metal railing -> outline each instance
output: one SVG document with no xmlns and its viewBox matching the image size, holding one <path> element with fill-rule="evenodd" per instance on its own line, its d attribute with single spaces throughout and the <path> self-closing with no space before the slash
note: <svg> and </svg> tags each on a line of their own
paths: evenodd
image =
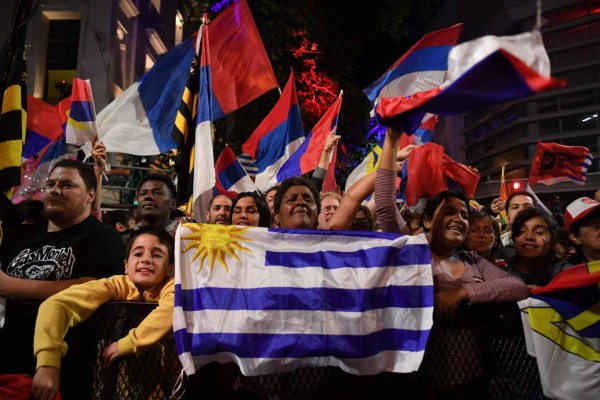
<svg viewBox="0 0 600 400">
<path fill-rule="evenodd" d="M 453 321 L 435 321 L 427 347 L 425 358 L 420 371 L 409 374 L 384 373 L 372 376 L 355 376 L 333 367 L 312 367 L 300 368 L 292 372 L 254 377 L 243 377 L 235 364 L 208 364 L 184 380 L 179 396 L 183 399 L 208 398 L 239 399 L 371 399 L 377 393 L 379 398 L 445 399 L 544 399 L 535 358 L 526 353 L 520 313 L 515 303 L 463 306 Z M 105 346 L 124 336 L 154 308 L 157 304 L 126 302 L 112 302 L 104 305 L 94 314 L 96 337 L 96 357 L 91 398 L 103 400 L 154 399 L 169 399 L 181 371 L 173 339 L 167 338 L 141 355 L 123 357 L 109 368 L 103 367 L 101 355 Z M 33 315 L 38 312 L 35 302 L 26 302 L 26 307 L 12 307 L 7 310 Z M 71 386 L 79 383 L 66 381 Z"/>
</svg>

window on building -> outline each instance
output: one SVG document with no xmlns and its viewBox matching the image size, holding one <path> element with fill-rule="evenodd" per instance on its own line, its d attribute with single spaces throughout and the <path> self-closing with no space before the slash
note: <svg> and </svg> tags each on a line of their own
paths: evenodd
<svg viewBox="0 0 600 400">
<path fill-rule="evenodd" d="M 182 42 L 183 32 L 183 18 L 180 12 L 178 11 L 176 12 L 175 23 L 175 37 L 174 44 L 177 45 L 181 43 Z"/>
<path fill-rule="evenodd" d="M 155 62 L 155 61 L 151 54 L 150 53 L 146 53 L 145 68 L 146 73 L 149 70 L 154 66 Z"/>
<path fill-rule="evenodd" d="M 68 97 L 71 93 L 71 84 L 74 77 L 76 78 L 80 28 L 80 19 L 59 20 L 49 20 L 48 43 L 46 58 L 46 78 L 45 97 L 49 103 L 54 104 L 58 103 L 62 99 Z"/>
</svg>

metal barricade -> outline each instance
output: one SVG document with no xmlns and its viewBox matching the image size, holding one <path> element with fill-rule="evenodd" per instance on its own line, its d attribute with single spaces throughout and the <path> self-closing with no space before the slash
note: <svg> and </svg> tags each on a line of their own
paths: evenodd
<svg viewBox="0 0 600 400">
<path fill-rule="evenodd" d="M 231 399 L 362 399 L 380 398 L 447 399 L 544 399 L 535 358 L 527 355 L 520 314 L 516 303 L 461 306 L 454 321 L 435 321 L 420 371 L 409 374 L 384 373 L 372 376 L 354 376 L 334 367 L 304 367 L 292 372 L 245 378 L 234 364 L 208 364 L 184 380 L 182 399 L 216 398 Z M 152 303 L 110 302 L 101 307 L 94 315 L 96 334 L 96 357 L 91 398 L 101 400 L 133 400 L 146 399 L 157 400 L 170 398 L 181 369 L 172 337 L 167 338 L 141 355 L 122 357 L 109 368 L 103 367 L 101 354 L 106 345 L 124 336 L 144 318 L 157 305 Z M 27 313 L 37 313 L 37 306 L 21 308 Z M 67 382 L 74 386 L 78 382 Z"/>
</svg>

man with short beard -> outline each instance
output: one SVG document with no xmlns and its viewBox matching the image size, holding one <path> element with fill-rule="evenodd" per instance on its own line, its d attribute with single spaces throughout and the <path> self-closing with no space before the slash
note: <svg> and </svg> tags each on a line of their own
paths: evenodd
<svg viewBox="0 0 600 400">
<path fill-rule="evenodd" d="M 232 199 L 225 195 L 217 195 L 211 199 L 209 205 L 209 209 L 206 214 L 207 223 L 212 224 L 218 224 L 229 225 L 232 203 Z"/>
</svg>

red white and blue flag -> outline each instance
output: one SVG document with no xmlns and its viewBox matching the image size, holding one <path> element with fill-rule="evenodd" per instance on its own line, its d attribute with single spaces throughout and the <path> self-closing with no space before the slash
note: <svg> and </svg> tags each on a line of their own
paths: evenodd
<svg viewBox="0 0 600 400">
<path fill-rule="evenodd" d="M 585 185 L 587 171 L 593 161 L 593 157 L 588 148 L 581 146 L 568 146 L 555 143 L 546 143 L 538 142 L 536 153 L 533 159 L 529 175 L 529 181 L 531 184 L 540 183 L 547 185 L 552 185 L 561 182 L 571 181 L 578 185 Z"/>
<path fill-rule="evenodd" d="M 100 138 L 105 145 L 108 152 L 118 152 L 137 155 L 154 155 L 166 152 L 178 146 L 172 138 L 173 126 L 188 77 L 191 63 L 196 53 L 195 46 L 197 35 L 192 35 L 180 44 L 161 56 L 151 69 L 104 108 L 97 117 Z"/>
<path fill-rule="evenodd" d="M 74 77 L 73 82 L 71 100 L 71 107 L 65 131 L 66 143 L 77 145 L 82 145 L 87 142 L 92 142 L 98 134 L 96 122 L 96 114 L 90 82 L 89 80 L 84 80 Z"/>
<path fill-rule="evenodd" d="M 256 187 L 230 147 L 227 144 L 215 162 L 215 167 L 216 179 L 215 188 L 218 194 L 224 194 L 234 198 L 238 193 L 245 192 L 252 192 L 256 191 Z"/>
<path fill-rule="evenodd" d="M 564 81 L 550 77 L 550 64 L 539 30 L 514 36 L 504 37 L 488 36 L 455 46 L 449 53 L 448 70 L 448 79 L 441 87 L 409 96 L 382 98 L 375 111 L 378 120 L 382 125 L 399 127 L 410 133 L 414 132 L 420 125 L 426 114 L 453 115 L 466 112 L 479 107 L 517 99 L 528 96 L 556 87 L 564 86 Z"/>
<path fill-rule="evenodd" d="M 63 134 L 63 127 L 56 107 L 51 105 L 40 99 L 35 98 L 31 96 L 27 96 L 27 108 L 28 112 L 27 119 L 26 138 L 23 150 L 22 158 L 28 159 L 37 153 L 51 142 Z"/>
<path fill-rule="evenodd" d="M 448 28 L 428 33 L 414 45 L 400 58 L 374 83 L 364 90 L 366 95 L 374 106 L 378 103 L 378 99 L 386 97 L 409 96 L 419 92 L 424 92 L 439 86 L 445 81 L 448 67 L 448 54 L 458 41 L 463 24 L 458 24 Z"/>
<path fill-rule="evenodd" d="M 317 167 L 328 136 L 331 133 L 335 134 L 337 126 L 342 100 L 341 92 L 338 99 L 334 102 L 308 135 L 302 144 L 283 165 L 277 173 L 277 181 L 280 182 L 288 178 L 302 175 L 312 171 Z M 335 151 L 333 151 L 334 156 L 330 162 L 328 167 L 328 171 L 334 169 L 335 161 Z"/>
<path fill-rule="evenodd" d="M 293 73 L 292 72 L 278 101 L 270 112 L 243 145 L 243 152 L 255 159 L 254 164 L 257 168 L 255 179 L 256 186 L 262 193 L 277 182 L 277 173 L 281 167 L 300 146 L 304 140 L 304 134 L 296 92 Z"/>
</svg>

